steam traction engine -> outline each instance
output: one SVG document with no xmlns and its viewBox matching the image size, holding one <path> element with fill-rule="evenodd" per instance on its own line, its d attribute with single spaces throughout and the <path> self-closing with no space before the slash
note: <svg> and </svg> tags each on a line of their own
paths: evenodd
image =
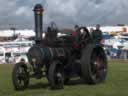
<svg viewBox="0 0 128 96">
<path fill-rule="evenodd" d="M 91 38 L 88 31 L 85 27 L 80 27 L 76 32 L 74 36 L 73 32 L 71 35 L 67 34 L 68 35 L 58 37 L 57 34 L 58 31 L 56 27 L 54 27 L 56 23 L 52 23 L 50 27 L 48 28 L 48 32 L 46 33 L 45 38 L 42 38 L 42 19 L 43 7 L 39 4 L 38 4 L 34 7 L 35 21 L 35 29 L 36 35 L 35 40 L 35 44 L 32 46 L 27 54 L 29 62 L 29 64 L 26 63 L 24 59 L 21 59 L 21 62 L 18 63 L 14 66 L 12 74 L 12 78 L 13 84 L 15 89 L 18 90 L 24 89 L 28 87 L 30 78 L 34 77 L 35 78 L 40 79 L 45 76 L 47 79 L 51 88 L 54 89 L 63 88 L 64 84 L 70 80 L 70 78 L 78 76 L 84 81 L 88 84 L 96 84 L 104 81 L 106 77 L 107 71 L 107 59 L 104 51 L 100 44 L 95 44 Z"/>
</svg>

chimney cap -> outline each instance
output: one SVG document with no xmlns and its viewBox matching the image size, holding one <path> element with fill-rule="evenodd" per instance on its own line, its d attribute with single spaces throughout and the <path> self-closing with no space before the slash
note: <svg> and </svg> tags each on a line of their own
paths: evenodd
<svg viewBox="0 0 128 96">
<path fill-rule="evenodd" d="M 34 11 L 43 11 L 43 6 L 40 4 L 36 4 L 34 8 Z"/>
</svg>

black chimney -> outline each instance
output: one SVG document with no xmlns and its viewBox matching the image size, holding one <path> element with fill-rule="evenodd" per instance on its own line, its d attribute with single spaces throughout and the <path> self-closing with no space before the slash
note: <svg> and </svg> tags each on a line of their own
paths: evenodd
<svg viewBox="0 0 128 96">
<path fill-rule="evenodd" d="M 35 26 L 36 38 L 35 36 L 36 42 L 40 42 L 42 39 L 43 28 L 42 24 L 43 26 L 42 21 L 43 23 L 42 18 L 43 8 L 41 4 L 36 4 L 33 11 L 34 11 L 35 19 Z"/>
</svg>

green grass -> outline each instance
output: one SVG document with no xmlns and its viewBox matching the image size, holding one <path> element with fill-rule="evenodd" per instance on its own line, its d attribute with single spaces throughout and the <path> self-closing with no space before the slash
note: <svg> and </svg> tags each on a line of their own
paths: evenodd
<svg viewBox="0 0 128 96">
<path fill-rule="evenodd" d="M 93 85 L 89 85 L 78 83 L 74 85 L 65 85 L 64 89 L 62 90 L 55 90 L 53 91 L 49 89 L 48 83 L 46 79 L 37 80 L 33 79 L 32 79 L 30 83 L 30 87 L 27 89 L 23 91 L 15 91 L 13 88 L 12 82 L 11 80 L 11 76 L 13 65 L 0 65 L 0 96 L 128 96 L 128 62 L 118 61 L 113 61 L 109 63 L 108 78 L 107 76 L 106 82 L 102 83 L 103 84 Z"/>
</svg>

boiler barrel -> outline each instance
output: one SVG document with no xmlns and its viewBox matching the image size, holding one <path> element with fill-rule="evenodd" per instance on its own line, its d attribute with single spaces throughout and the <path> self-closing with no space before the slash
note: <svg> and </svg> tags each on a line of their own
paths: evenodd
<svg viewBox="0 0 128 96">
<path fill-rule="evenodd" d="M 65 60 L 66 58 L 66 50 L 63 48 L 54 48 L 46 47 L 42 48 L 38 46 L 34 46 L 31 48 L 30 49 L 28 53 L 28 56 L 30 63 L 34 63 L 33 62 L 37 64 L 41 64 L 42 66 L 46 63 L 52 60 L 56 59 Z"/>
</svg>

